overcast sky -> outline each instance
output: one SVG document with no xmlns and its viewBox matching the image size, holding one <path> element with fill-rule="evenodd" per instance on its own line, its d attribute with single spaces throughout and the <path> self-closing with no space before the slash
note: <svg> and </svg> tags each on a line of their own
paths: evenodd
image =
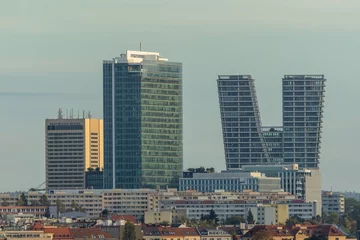
<svg viewBox="0 0 360 240">
<path fill-rule="evenodd" d="M 225 166 L 216 83 L 217 74 L 251 74 L 255 80 L 263 125 L 281 125 L 281 79 L 284 74 L 324 74 L 328 80 L 327 84 L 321 157 L 321 166 L 324 189 L 360 191 L 356 179 L 360 165 L 358 155 L 360 130 L 359 125 L 360 116 L 359 105 L 360 7 L 360 0 L 303 0 L 299 1 L 279 0 L 235 0 L 231 1 L 199 0 L 172 1 L 168 0 L 144 0 L 138 1 L 102 0 L 38 0 L 32 1 L 2 0 L 0 8 L 0 155 L 1 162 L 0 191 L 26 190 L 39 185 L 44 181 L 45 164 L 44 139 L 44 118 L 56 117 L 58 108 L 73 108 L 76 116 L 78 110 L 90 110 L 93 117 L 102 117 L 102 60 L 112 58 L 129 49 L 138 50 L 140 40 L 144 50 L 157 52 L 173 61 L 184 62 L 184 167 L 212 166 L 221 171 Z"/>
</svg>

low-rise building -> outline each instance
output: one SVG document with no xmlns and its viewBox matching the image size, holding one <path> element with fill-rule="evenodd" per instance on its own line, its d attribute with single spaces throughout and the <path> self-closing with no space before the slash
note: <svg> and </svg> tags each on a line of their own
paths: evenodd
<svg viewBox="0 0 360 240">
<path fill-rule="evenodd" d="M 280 178 L 276 177 L 267 177 L 263 174 L 258 172 L 222 172 L 220 173 L 194 173 L 190 175 L 183 175 L 187 177 L 179 178 L 179 190 L 182 191 L 191 190 L 195 190 L 201 192 L 214 192 L 215 190 L 234 191 L 240 192 L 244 190 L 263 191 L 269 192 L 270 191 L 279 191 L 281 188 L 280 182 Z"/>
<path fill-rule="evenodd" d="M 198 232 L 195 228 L 184 228 L 162 227 L 151 227 L 145 226 L 142 228 L 143 234 L 144 234 L 143 239 L 148 240 L 175 240 L 173 239 L 180 240 L 200 240 L 200 236 Z"/>
<path fill-rule="evenodd" d="M 335 213 L 335 214 L 339 215 L 339 216 L 344 214 L 345 212 L 345 198 L 343 194 L 340 194 L 334 193 L 331 191 L 323 191 L 322 194 L 322 210 L 323 214 L 327 214 L 327 215 Z"/>
<path fill-rule="evenodd" d="M 289 219 L 289 205 L 287 204 L 260 204 L 255 207 L 251 207 L 250 209 L 253 215 L 256 224 L 269 225 L 285 224 L 286 220 Z"/>
<path fill-rule="evenodd" d="M 75 240 L 95 239 L 118 240 L 114 236 L 98 228 L 71 228 L 70 230 Z"/>
<path fill-rule="evenodd" d="M 0 215 L 6 215 L 10 214 L 13 215 L 17 215 L 21 214 L 30 215 L 28 214 L 35 216 L 36 218 L 43 217 L 46 211 L 47 207 L 45 206 L 1 206 L 0 209 Z"/>
<path fill-rule="evenodd" d="M 186 218 L 186 210 L 184 209 L 168 209 L 170 210 L 154 211 L 147 211 L 145 212 L 144 221 L 145 224 L 151 224 L 162 223 L 166 222 L 172 224 L 179 223 L 181 220 Z"/>
<path fill-rule="evenodd" d="M 254 201 L 240 200 L 197 200 L 194 199 L 190 200 L 161 200 L 161 210 L 177 209 L 177 210 L 181 209 L 186 210 L 187 218 L 192 219 L 200 220 L 201 216 L 206 215 L 212 210 L 214 210 L 218 217 L 220 221 L 224 221 L 229 218 L 233 216 L 241 216 L 245 217 L 249 208 L 256 207 L 260 204 L 284 204 L 288 205 L 289 212 L 289 216 L 298 216 L 304 219 L 310 219 L 316 215 L 316 202 L 310 202 L 308 203 L 302 200 L 295 200 L 272 202 L 268 200 L 258 200 Z"/>
<path fill-rule="evenodd" d="M 242 167 L 242 171 L 249 172 L 255 172 L 253 171 L 264 173 L 268 177 L 279 177 L 281 180 L 281 188 L 285 191 L 297 196 L 301 199 L 307 202 L 311 202 L 316 201 L 317 205 L 317 215 L 321 215 L 321 174 L 319 170 L 311 169 L 299 169 L 298 164 L 292 164 L 288 165 L 251 165 Z"/>
<path fill-rule="evenodd" d="M 0 232 L 0 238 L 4 239 L 13 240 L 25 240 L 23 239 L 30 240 L 34 240 L 47 239 L 52 240 L 53 238 L 53 234 L 51 233 L 46 233 L 42 231 L 2 231 L 4 232 Z"/>
<path fill-rule="evenodd" d="M 213 239 L 220 240 L 232 240 L 232 236 L 227 232 L 221 229 L 216 229 L 200 228 L 198 230 L 200 234 L 201 240 L 215 240 Z"/>
<path fill-rule="evenodd" d="M 285 226 L 267 225 L 257 225 L 243 235 L 242 240 L 264 239 L 283 240 L 285 239 L 290 240 L 302 240 L 310 238 L 318 239 L 339 240 L 346 240 L 347 237 L 346 234 L 334 225 L 314 225 L 302 226 L 298 225 L 290 228 Z"/>
</svg>

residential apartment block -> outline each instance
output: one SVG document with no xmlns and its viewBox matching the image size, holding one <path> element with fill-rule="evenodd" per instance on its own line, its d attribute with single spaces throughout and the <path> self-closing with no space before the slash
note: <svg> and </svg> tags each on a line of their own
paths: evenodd
<svg viewBox="0 0 360 240">
<path fill-rule="evenodd" d="M 282 92 L 283 96 L 282 100 L 283 126 L 279 127 L 262 127 L 259 106 L 257 99 L 255 87 L 255 81 L 251 75 L 219 75 L 217 80 L 224 148 L 225 152 L 226 166 L 227 170 L 239 170 L 245 165 L 298 164 L 300 168 L 319 169 L 321 140 L 323 116 L 325 85 L 326 80 L 324 75 L 285 75 L 282 80 Z"/>
<path fill-rule="evenodd" d="M 322 210 L 323 214 L 325 214 L 329 215 L 334 213 L 338 215 L 339 216 L 343 215 L 345 212 L 345 198 L 343 194 L 340 194 L 334 193 L 331 191 L 323 191 L 322 194 Z"/>
<path fill-rule="evenodd" d="M 289 218 L 289 205 L 287 204 L 260 204 L 255 207 L 251 207 L 250 209 L 253 215 L 255 223 L 257 224 L 268 225 L 272 225 L 285 224 L 286 220 L 290 219 Z M 247 212 L 246 217 L 248 214 Z"/>
</svg>

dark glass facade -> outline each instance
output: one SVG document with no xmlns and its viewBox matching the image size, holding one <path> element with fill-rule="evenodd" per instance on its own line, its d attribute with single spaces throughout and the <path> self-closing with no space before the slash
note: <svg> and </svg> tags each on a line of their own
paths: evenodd
<svg viewBox="0 0 360 240">
<path fill-rule="evenodd" d="M 101 171 L 98 169 L 94 169 L 90 170 L 89 169 L 86 173 L 85 171 L 85 181 L 86 189 L 103 189 L 103 171 Z"/>
<path fill-rule="evenodd" d="M 183 157 L 183 150 L 182 137 L 183 131 L 182 116 L 182 63 L 164 61 L 157 58 L 149 60 L 145 59 L 139 62 L 126 61 L 122 58 L 116 58 L 111 61 L 103 61 L 103 93 L 104 127 L 104 188 L 121 188 L 128 189 L 166 187 L 178 187 L 178 178 L 182 175 Z M 136 54 L 141 55 L 142 51 Z"/>
</svg>

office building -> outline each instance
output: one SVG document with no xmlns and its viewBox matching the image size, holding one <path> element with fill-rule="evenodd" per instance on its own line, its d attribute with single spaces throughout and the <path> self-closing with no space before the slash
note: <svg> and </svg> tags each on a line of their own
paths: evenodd
<svg viewBox="0 0 360 240">
<path fill-rule="evenodd" d="M 323 116 L 325 85 L 326 80 L 323 75 L 285 75 L 282 81 L 283 99 L 283 116 L 284 138 L 284 164 L 297 163 L 300 168 L 319 169 L 321 139 Z"/>
<path fill-rule="evenodd" d="M 280 183 L 283 190 L 299 197 L 307 202 L 311 201 L 311 202 L 315 201 L 317 205 L 317 215 L 321 215 L 321 174 L 319 170 L 315 169 L 299 169 L 298 164 L 292 164 L 288 165 L 274 165 L 260 166 L 262 165 L 254 166 L 253 165 L 247 166 L 243 166 L 242 171 L 247 172 L 260 172 L 264 174 L 269 177 L 278 177 L 281 179 Z"/>
<path fill-rule="evenodd" d="M 98 119 L 80 118 L 76 119 L 72 118 L 67 119 L 63 119 L 59 111 L 59 119 L 46 119 L 45 125 L 46 139 L 46 189 L 85 189 L 85 172 L 90 168 L 103 168 L 103 123 L 102 119 Z"/>
<path fill-rule="evenodd" d="M 240 169 L 242 165 L 263 164 L 268 164 L 268 159 L 266 153 L 265 143 L 262 135 L 261 126 L 260 112 L 256 95 L 254 80 L 250 75 L 219 75 L 217 80 L 220 109 L 226 164 L 226 169 Z"/>
<path fill-rule="evenodd" d="M 127 51 L 114 59 L 103 61 L 103 94 L 105 159 L 104 174 L 104 186 L 109 189 L 113 188 L 134 189 L 145 187 L 149 188 L 166 187 L 177 187 L 179 178 L 182 174 L 183 162 L 183 127 L 182 120 L 183 116 L 182 103 L 182 64 L 178 62 L 171 62 L 154 52 Z"/>
<path fill-rule="evenodd" d="M 322 213 L 328 215 L 330 215 L 334 213 L 340 216 L 345 214 L 345 198 L 343 194 L 334 193 L 331 191 L 323 191 L 322 194 Z"/>
<path fill-rule="evenodd" d="M 267 177 L 263 174 L 258 172 L 223 172 L 221 173 L 193 173 L 192 177 L 186 178 L 180 178 L 179 183 L 179 191 L 194 190 L 201 192 L 215 192 L 216 190 L 233 191 L 240 192 L 246 190 L 250 190 L 262 192 L 278 191 L 281 190 L 280 178 L 276 177 Z"/>
</svg>

